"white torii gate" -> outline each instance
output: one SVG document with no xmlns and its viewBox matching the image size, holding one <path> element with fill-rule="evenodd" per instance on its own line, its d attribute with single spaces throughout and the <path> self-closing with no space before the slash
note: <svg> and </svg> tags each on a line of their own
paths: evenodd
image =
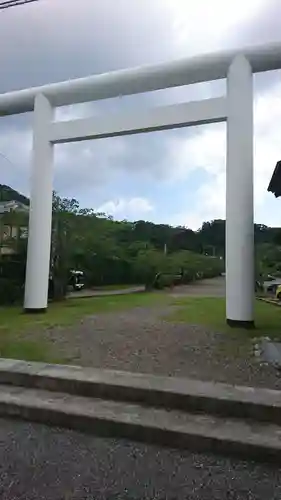
<svg viewBox="0 0 281 500">
<path fill-rule="evenodd" d="M 27 262 L 24 307 L 27 312 L 39 312 L 47 310 L 51 235 L 53 176 L 53 144 L 109 137 L 176 128 L 209 123 L 227 121 L 226 209 L 226 320 L 231 325 L 254 326 L 254 236 L 253 213 L 253 102 L 252 73 L 281 69 L 281 43 L 202 56 L 151 66 L 123 70 L 7 93 L 0 95 L 0 116 L 34 111 L 31 192 Z M 53 121 L 53 111 L 55 107 L 140 93 L 218 79 L 227 78 L 227 93 L 225 97 L 153 108 L 147 110 L 60 122 Z"/>
</svg>

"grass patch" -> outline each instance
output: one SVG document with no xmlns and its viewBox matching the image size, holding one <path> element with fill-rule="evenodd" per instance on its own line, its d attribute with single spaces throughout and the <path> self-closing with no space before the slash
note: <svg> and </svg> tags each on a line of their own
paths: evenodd
<svg viewBox="0 0 281 500">
<path fill-rule="evenodd" d="M 28 340 L 24 338 L 24 334 L 21 339 L 16 335 L 9 333 L 5 333 L 1 332 L 0 335 L 0 357 L 6 358 L 21 359 L 28 361 L 39 361 L 53 363 L 59 363 L 61 360 L 52 355 L 51 350 L 49 346 L 46 342 L 42 342 L 42 339 L 39 341 Z"/>
<path fill-rule="evenodd" d="M 52 327 L 70 325 L 80 320 L 84 317 L 98 313 L 112 312 L 124 309 L 128 309 L 140 306 L 148 306 L 169 301 L 167 296 L 160 293 L 141 293 L 128 295 L 96 297 L 66 300 L 63 302 L 50 304 L 47 313 L 32 315 L 24 314 L 21 307 L 4 307 L 0 308 L 0 357 L 8 358 L 21 359 L 28 361 L 40 361 L 52 363 L 61 363 L 65 361 L 55 357 L 52 346 L 40 338 L 40 330 Z M 38 341 L 36 338 L 31 340 L 28 335 L 29 332 L 38 333 Z"/>
<path fill-rule="evenodd" d="M 225 321 L 225 299 L 212 297 L 190 297 L 188 298 L 178 299 L 172 303 L 182 307 L 169 316 L 169 320 L 177 322 L 185 322 L 190 324 L 194 324 L 207 326 L 220 332 L 247 332 L 248 337 L 268 336 L 272 338 L 281 338 L 281 308 L 260 301 L 256 301 L 255 306 L 255 322 L 256 328 L 252 330 L 238 329 L 229 328 Z"/>
<path fill-rule="evenodd" d="M 128 309 L 140 306 L 148 306 L 163 302 L 168 302 L 168 298 L 165 294 L 157 293 L 135 293 L 133 294 L 97 297 L 83 298 L 74 298 L 58 303 L 54 303 L 49 305 L 47 313 L 33 315 L 23 314 L 21 307 L 10 307 L 0 308 L 0 332 L 8 333 L 9 332 L 20 333 L 26 330 L 30 330 L 34 331 L 55 326 L 63 326 L 72 324 L 87 316 L 99 313 L 113 312 L 124 309 Z"/>
</svg>

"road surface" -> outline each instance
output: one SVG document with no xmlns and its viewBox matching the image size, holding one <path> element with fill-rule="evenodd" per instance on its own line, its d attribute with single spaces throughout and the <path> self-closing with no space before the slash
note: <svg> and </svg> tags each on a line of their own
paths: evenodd
<svg viewBox="0 0 281 500">
<path fill-rule="evenodd" d="M 79 298 L 96 297 L 109 296 L 120 295 L 124 295 L 141 292 L 145 291 L 145 287 L 142 285 L 138 285 L 140 286 L 135 286 L 126 288 L 114 289 L 83 289 L 80 291 L 70 292 L 67 296 L 67 298 Z"/>
<path fill-rule="evenodd" d="M 198 500 L 281 500 L 281 469 L 263 465 L 205 455 L 138 444 L 123 440 L 98 438 L 73 431 L 50 428 L 40 424 L 35 424 L 0 419 L 0 496 L 1 500 L 133 500 Z"/>
<path fill-rule="evenodd" d="M 225 297 L 225 276 L 220 276 L 215 278 L 200 280 L 196 281 L 187 285 L 181 285 L 174 288 L 172 295 L 176 297 L 181 297 L 184 295 L 188 296 L 219 297 Z"/>
</svg>

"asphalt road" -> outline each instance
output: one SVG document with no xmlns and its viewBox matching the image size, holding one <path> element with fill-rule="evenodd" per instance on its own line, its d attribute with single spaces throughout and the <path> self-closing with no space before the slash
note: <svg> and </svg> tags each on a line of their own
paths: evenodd
<svg viewBox="0 0 281 500">
<path fill-rule="evenodd" d="M 206 500 L 276 500 L 281 498 L 281 469 L 263 465 L 199 454 L 195 454 L 133 443 L 124 440 L 102 439 L 72 431 L 50 428 L 41 425 L 0 419 L 0 500 L 94 500 L 136 500 L 155 499 L 162 500 L 193 500 L 197 499 Z"/>
<path fill-rule="evenodd" d="M 145 287 L 142 285 L 138 286 L 135 286 L 126 288 L 107 290 L 100 288 L 102 289 L 82 289 L 81 291 L 71 292 L 68 294 L 68 298 L 80 298 L 110 296 L 120 295 L 124 295 L 141 292 L 145 291 Z"/>
</svg>

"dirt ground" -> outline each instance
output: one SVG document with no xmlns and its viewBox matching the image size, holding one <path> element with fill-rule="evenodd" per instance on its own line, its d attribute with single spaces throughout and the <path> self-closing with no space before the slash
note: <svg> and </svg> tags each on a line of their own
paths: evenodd
<svg viewBox="0 0 281 500">
<path fill-rule="evenodd" d="M 198 325 L 172 322 L 166 319 L 178 306 L 163 306 L 139 307 L 125 311 L 95 315 L 85 318 L 77 324 L 68 327 L 48 329 L 42 334 L 52 344 L 56 353 L 65 363 L 138 372 L 188 377 L 204 380 L 212 380 L 238 384 L 269 387 L 281 389 L 281 378 L 273 367 L 262 366 L 254 356 L 252 342 L 234 334 L 226 334 Z M 186 294 L 193 296 L 203 295 L 224 296 L 224 277 L 212 280 L 206 280 L 193 286 L 178 287 L 169 292 L 173 298 Z"/>
<path fill-rule="evenodd" d="M 201 281 L 197 281 L 191 284 L 175 287 L 171 295 L 174 297 L 190 296 L 219 297 L 225 297 L 225 278 L 222 276 L 217 278 L 207 279 Z"/>
</svg>

